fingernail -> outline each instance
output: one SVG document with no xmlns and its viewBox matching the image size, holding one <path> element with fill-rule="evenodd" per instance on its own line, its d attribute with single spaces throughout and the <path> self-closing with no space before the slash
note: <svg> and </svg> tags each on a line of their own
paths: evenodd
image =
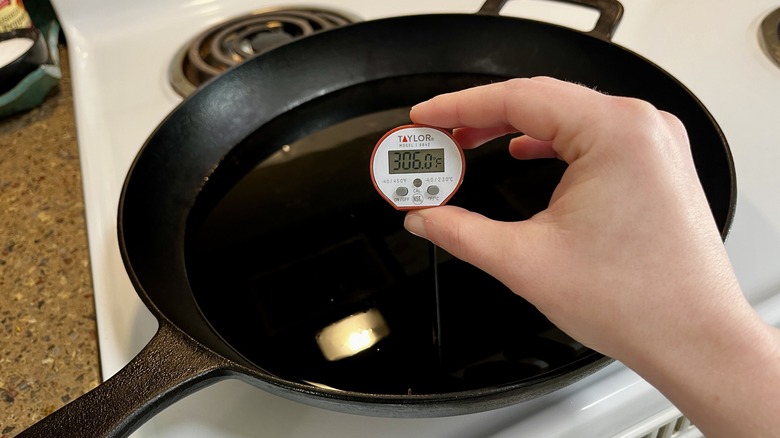
<svg viewBox="0 0 780 438">
<path fill-rule="evenodd" d="M 410 108 L 410 112 L 414 111 L 417 108 L 431 100 L 430 98 L 429 100 L 423 101 L 418 103 L 414 105 Z"/>
<path fill-rule="evenodd" d="M 427 238 L 425 230 L 425 223 L 426 219 L 420 214 L 416 212 L 409 212 L 405 217 L 404 222 L 404 226 L 406 230 L 415 235 L 422 238 Z"/>
</svg>

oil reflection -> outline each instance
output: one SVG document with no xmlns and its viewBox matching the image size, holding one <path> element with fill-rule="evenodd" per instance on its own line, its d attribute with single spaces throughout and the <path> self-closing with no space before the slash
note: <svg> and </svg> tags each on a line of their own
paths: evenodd
<svg viewBox="0 0 780 438">
<path fill-rule="evenodd" d="M 315 337 L 318 346 L 326 359 L 330 361 L 335 361 L 353 356 L 372 347 L 390 334 L 390 329 L 381 313 L 378 309 L 373 308 L 363 312 L 357 313 L 330 324 L 318 332 Z"/>
</svg>

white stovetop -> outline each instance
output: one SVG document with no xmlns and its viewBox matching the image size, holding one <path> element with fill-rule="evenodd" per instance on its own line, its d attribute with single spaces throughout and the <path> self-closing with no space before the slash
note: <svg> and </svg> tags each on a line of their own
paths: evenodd
<svg viewBox="0 0 780 438">
<path fill-rule="evenodd" d="M 79 144 L 81 154 L 103 376 L 111 376 L 134 356 L 153 335 L 157 323 L 135 294 L 123 267 L 118 249 L 115 224 L 118 198 L 126 171 L 143 142 L 159 122 L 181 100 L 167 84 L 167 64 L 184 42 L 214 23 L 258 8 L 301 4 L 282 0 L 134 0 L 52 0 L 66 35 L 70 53 Z M 622 0 L 626 12 L 613 42 L 644 55 L 682 81 L 703 101 L 721 126 L 732 148 L 738 175 L 738 210 L 727 246 L 745 292 L 764 317 L 773 324 L 780 323 L 780 177 L 780 142 L 778 100 L 780 93 L 780 70 L 762 54 L 757 41 L 759 21 L 778 5 L 777 0 L 688 0 Z M 614 364 L 579 383 L 539 399 L 497 411 L 445 419 L 377 419 L 334 413 L 297 404 L 235 381 L 221 382 L 179 402 L 139 429 L 134 437 L 270 437 L 449 436 L 552 436 L 601 437 L 614 435 L 670 407 L 668 402 L 650 386 L 620 364 Z M 304 5 L 336 8 L 367 19 L 406 14 L 477 11 L 482 0 L 398 0 L 381 2 L 360 0 L 307 0 Z M 504 15 L 539 18 L 583 30 L 595 22 L 595 15 L 579 8 L 542 1 L 517 0 L 504 7 Z"/>
</svg>

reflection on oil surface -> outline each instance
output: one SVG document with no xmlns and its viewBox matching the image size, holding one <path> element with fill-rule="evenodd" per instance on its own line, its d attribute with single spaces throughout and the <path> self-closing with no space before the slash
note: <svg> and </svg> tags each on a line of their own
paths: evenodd
<svg viewBox="0 0 780 438">
<path fill-rule="evenodd" d="M 485 274 L 408 233 L 402 228 L 403 214 L 393 209 L 374 191 L 367 168 L 374 143 L 390 128 L 408 123 L 408 107 L 354 118 L 291 143 L 276 145 L 276 150 L 202 209 L 205 213 L 188 228 L 187 264 L 191 285 L 202 311 L 218 332 L 238 351 L 261 368 L 284 378 L 337 389 L 390 394 L 427 394 L 453 392 L 519 381 L 565 365 L 590 352 L 552 326 L 536 309 Z M 564 167 L 556 160 L 521 162 L 509 158 L 505 141 L 500 140 L 466 153 L 468 171 L 460 190 L 449 202 L 500 220 L 523 220 L 545 207 Z M 440 295 L 438 324 L 435 297 L 436 286 Z M 230 172 L 230 158 L 218 171 Z"/>
<path fill-rule="evenodd" d="M 390 330 L 380 311 L 374 307 L 365 311 L 354 314 L 326 326 L 316 334 L 316 341 L 325 358 L 330 361 L 335 361 L 352 357 L 370 348 L 389 335 Z"/>
</svg>

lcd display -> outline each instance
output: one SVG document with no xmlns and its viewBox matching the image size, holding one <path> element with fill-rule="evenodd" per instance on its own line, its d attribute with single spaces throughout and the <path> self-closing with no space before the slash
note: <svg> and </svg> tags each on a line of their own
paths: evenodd
<svg viewBox="0 0 780 438">
<path fill-rule="evenodd" d="M 389 174 L 405 174 L 414 173 L 445 172 L 444 161 L 444 148 L 439 149 L 415 149 L 393 150 L 388 151 L 388 160 Z"/>
</svg>

